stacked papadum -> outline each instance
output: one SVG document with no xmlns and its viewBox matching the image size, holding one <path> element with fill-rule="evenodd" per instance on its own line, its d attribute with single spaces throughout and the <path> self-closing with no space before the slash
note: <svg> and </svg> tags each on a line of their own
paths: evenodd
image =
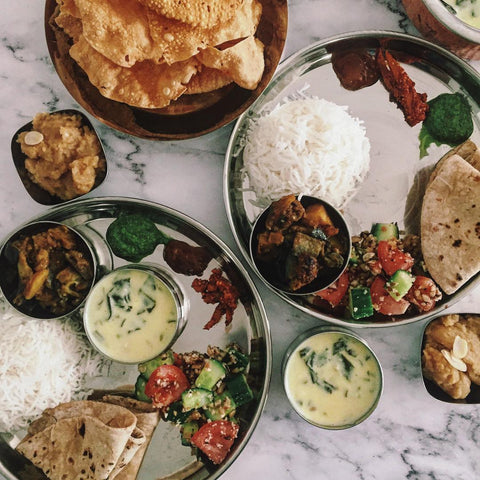
<svg viewBox="0 0 480 480">
<path fill-rule="evenodd" d="M 445 293 L 452 294 L 480 271 L 480 153 L 474 143 L 469 140 L 451 151 L 440 160 L 430 177 L 423 200 L 421 216 L 421 240 L 423 256 L 428 270 L 432 277 Z"/>
<path fill-rule="evenodd" d="M 256 0 L 57 0 L 58 6 L 54 21 L 72 40 L 70 55 L 87 74 L 90 82 L 107 98 L 138 107 L 151 109 L 164 107 L 184 94 L 206 93 L 234 82 L 245 89 L 255 90 L 264 72 L 264 44 L 255 36 L 262 12 L 262 4 Z"/>
<path fill-rule="evenodd" d="M 159 420 L 159 413 L 147 404 L 123 397 L 109 396 L 100 401 L 72 401 L 45 410 L 40 418 L 31 424 L 27 436 L 17 445 L 17 450 L 43 471 L 50 480 L 93 480 L 104 479 L 131 480 L 135 479 L 143 459 L 144 453 Z"/>
</svg>

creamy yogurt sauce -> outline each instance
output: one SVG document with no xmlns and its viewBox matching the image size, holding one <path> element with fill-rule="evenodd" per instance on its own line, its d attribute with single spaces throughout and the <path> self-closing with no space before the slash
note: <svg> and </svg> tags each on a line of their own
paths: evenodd
<svg viewBox="0 0 480 480">
<path fill-rule="evenodd" d="M 131 269 L 120 269 L 106 276 L 95 286 L 87 300 L 85 308 L 85 327 L 88 335 L 92 342 L 102 353 L 115 360 L 128 363 L 137 363 L 153 358 L 168 347 L 176 333 L 178 318 L 178 308 L 174 297 L 169 288 L 156 276 L 146 271 Z"/>
<path fill-rule="evenodd" d="M 375 357 L 362 342 L 350 336 L 335 332 L 323 332 L 312 336 L 301 343 L 293 352 L 287 362 L 285 370 L 285 387 L 287 395 L 296 411 L 307 420 L 314 424 L 333 428 L 347 426 L 355 423 L 370 411 L 377 401 L 382 387 L 381 372 Z"/>
<path fill-rule="evenodd" d="M 468 24 L 476 28 L 480 29 L 480 0 L 445 0 L 445 2 L 452 6 L 456 11 L 456 15 L 459 19 Z"/>
</svg>

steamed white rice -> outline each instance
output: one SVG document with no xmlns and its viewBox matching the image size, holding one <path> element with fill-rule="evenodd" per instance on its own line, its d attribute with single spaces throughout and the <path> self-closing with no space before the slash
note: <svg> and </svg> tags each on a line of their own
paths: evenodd
<svg viewBox="0 0 480 480">
<path fill-rule="evenodd" d="M 0 432 L 13 432 L 24 429 L 28 426 L 29 422 L 39 416 L 44 409 L 53 407 L 60 403 L 86 398 L 91 392 L 86 386 L 87 380 L 100 375 L 103 368 L 109 368 L 103 357 L 91 348 L 81 326 L 81 321 L 73 319 L 57 320 L 40 320 L 3 313 L 2 318 L 2 333 L 0 337 L 0 377 L 1 381 L 0 396 Z"/>
<path fill-rule="evenodd" d="M 276 106 L 272 111 L 260 117 L 250 125 L 243 154 L 244 172 L 248 177 L 249 187 L 256 195 L 255 204 L 261 207 L 267 206 L 273 201 L 287 194 L 302 194 L 320 197 L 338 208 L 343 207 L 352 196 L 368 172 L 370 164 L 370 143 L 366 135 L 366 131 L 361 121 L 348 113 L 347 107 L 314 97 L 303 97 L 289 100 Z"/>
</svg>

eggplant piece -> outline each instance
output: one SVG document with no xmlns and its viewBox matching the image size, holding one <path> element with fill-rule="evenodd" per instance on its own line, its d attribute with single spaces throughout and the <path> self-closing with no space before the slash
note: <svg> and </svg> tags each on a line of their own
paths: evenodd
<svg viewBox="0 0 480 480">
<path fill-rule="evenodd" d="M 325 241 L 313 237 L 302 233 L 297 233 L 293 240 L 292 251 L 291 251 L 293 255 L 298 256 L 305 254 L 314 257 L 324 256 L 325 245 Z"/>
<path fill-rule="evenodd" d="M 305 210 L 301 203 L 296 199 L 295 195 L 287 195 L 276 201 L 271 204 L 265 223 L 266 230 L 281 231 L 288 229 L 293 224 L 299 221 L 303 217 Z"/>
<path fill-rule="evenodd" d="M 286 276 L 290 290 L 294 291 L 298 290 L 304 286 L 309 284 L 317 278 L 320 267 L 317 258 L 307 254 L 301 254 L 297 256 L 292 254 L 287 257 L 285 264 L 285 270 Z"/>
</svg>

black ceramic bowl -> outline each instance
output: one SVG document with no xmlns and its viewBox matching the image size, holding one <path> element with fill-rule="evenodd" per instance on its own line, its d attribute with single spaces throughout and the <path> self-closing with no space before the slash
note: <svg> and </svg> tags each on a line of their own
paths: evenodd
<svg viewBox="0 0 480 480">
<path fill-rule="evenodd" d="M 39 221 L 22 226 L 12 234 L 3 244 L 0 251 L 0 270 L 2 274 L 0 278 L 0 288 L 5 298 L 12 307 L 20 313 L 27 316 L 40 319 L 47 319 L 60 318 L 73 313 L 79 309 L 83 304 L 96 279 L 97 260 L 88 241 L 81 234 L 71 227 L 56 222 L 46 221 Z M 40 234 L 60 225 L 66 228 L 74 242 L 73 246 L 67 250 L 78 259 L 80 255 L 83 259 L 83 274 L 87 268 L 91 275 L 80 278 L 77 274 L 79 270 L 70 270 L 71 261 L 65 259 L 61 249 L 56 251 L 52 250 L 48 256 L 48 277 L 45 282 L 50 291 L 63 292 L 54 297 L 59 302 L 49 301 L 39 300 L 39 295 L 25 299 L 25 281 L 21 280 L 27 270 L 32 269 L 28 276 L 30 278 L 35 269 L 30 261 L 28 267 L 20 258 L 20 249 L 14 246 L 14 244 L 34 235 Z M 69 295 L 65 302 L 58 299 L 60 295 L 65 295 L 65 291 L 69 289 L 76 290 L 77 280 L 81 280 L 83 287 L 77 291 L 74 296 Z M 74 265 L 79 265 L 78 260 L 72 260 Z M 47 295 L 47 288 L 43 290 Z"/>
<path fill-rule="evenodd" d="M 258 235 L 265 231 L 265 222 L 271 211 L 272 206 L 267 207 L 259 216 L 256 220 L 251 231 L 249 245 L 251 258 L 257 273 L 265 282 L 269 286 L 274 289 L 290 295 L 309 295 L 325 288 L 334 283 L 347 267 L 350 256 L 351 248 L 351 236 L 346 222 L 340 211 L 335 208 L 324 200 L 310 196 L 304 195 L 298 195 L 297 198 L 304 208 L 317 204 L 323 205 L 334 226 L 340 230 L 334 238 L 342 246 L 342 262 L 340 266 L 336 267 L 329 267 L 325 266 L 319 270 L 318 274 L 314 280 L 298 289 L 292 290 L 289 285 L 288 280 L 285 274 L 286 268 L 287 257 L 282 254 L 273 261 L 265 261 L 259 257 L 257 253 L 258 245 Z"/>
</svg>

